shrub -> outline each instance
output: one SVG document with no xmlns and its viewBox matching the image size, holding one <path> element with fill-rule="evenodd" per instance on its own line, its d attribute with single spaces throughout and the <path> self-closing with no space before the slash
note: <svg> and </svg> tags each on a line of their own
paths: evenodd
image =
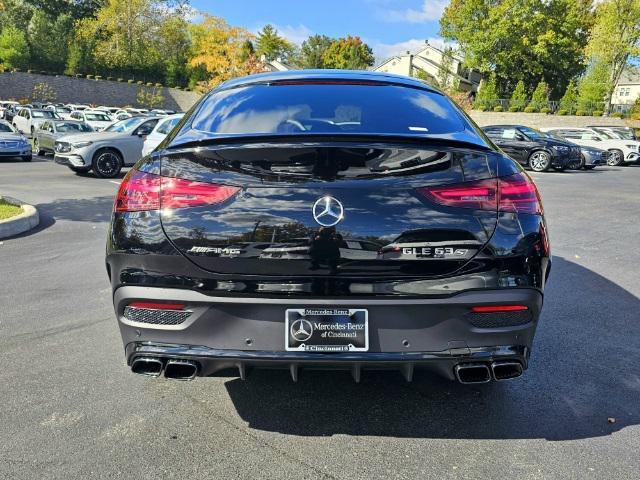
<svg viewBox="0 0 640 480">
<path fill-rule="evenodd" d="M 535 107 L 531 106 L 526 106 L 524 110 L 525 113 L 536 113 L 537 111 L 537 109 Z"/>
<path fill-rule="evenodd" d="M 557 115 L 564 116 L 568 114 L 566 113 L 568 113 L 566 109 L 560 109 L 556 112 Z"/>
<path fill-rule="evenodd" d="M 509 112 L 519 112 L 520 110 L 521 109 L 517 106 L 512 106 L 510 107 L 509 108 Z"/>
<path fill-rule="evenodd" d="M 549 114 L 551 111 L 552 110 L 548 107 L 544 107 L 540 109 L 540 112 L 544 114 Z"/>
<path fill-rule="evenodd" d="M 480 105 L 476 105 L 474 108 L 478 111 L 482 112 L 486 110 L 486 109 L 485 105 L 481 104 Z"/>
<path fill-rule="evenodd" d="M 89 74 L 85 76 L 87 77 L 85 78 L 89 79 L 93 79 L 94 77 L 94 75 Z"/>
<path fill-rule="evenodd" d="M 611 117 L 616 118 L 622 118 L 625 116 L 620 112 L 613 112 L 615 113 L 611 114 Z"/>
<path fill-rule="evenodd" d="M 18 68 L 14 68 L 13 71 L 14 72 L 20 72 L 22 71 Z"/>
<path fill-rule="evenodd" d="M 493 108 L 494 113 L 495 112 L 501 112 L 503 111 L 503 107 L 500 105 L 498 105 Z"/>
<path fill-rule="evenodd" d="M 140 80 L 136 82 L 138 85 L 142 85 L 143 83 L 144 82 Z"/>
<path fill-rule="evenodd" d="M 118 82 L 123 82 L 124 80 L 124 79 L 120 77 L 118 78 L 117 79 Z"/>
<path fill-rule="evenodd" d="M 28 68 L 27 73 L 34 73 L 34 71 L 30 69 L 29 70 Z"/>
<path fill-rule="evenodd" d="M 592 112 L 592 116 L 597 117 L 601 117 L 603 113 L 604 112 L 596 110 Z"/>
<path fill-rule="evenodd" d="M 146 85 L 147 86 L 151 87 L 152 85 L 153 87 L 153 83 L 151 82 L 147 82 Z"/>
<path fill-rule="evenodd" d="M 528 107 L 533 107 L 536 111 L 548 105 L 548 87 L 546 83 L 541 80 L 538 84 L 532 95 L 532 97 Z"/>
<path fill-rule="evenodd" d="M 575 114 L 577 116 L 586 116 L 586 112 L 583 110 L 577 110 Z"/>
<path fill-rule="evenodd" d="M 135 82 L 133 79 L 129 79 L 128 78 L 127 83 L 132 84 Z"/>
<path fill-rule="evenodd" d="M 102 80 L 103 78 L 102 76 L 98 75 L 96 75 L 95 78 L 95 80 Z"/>
<path fill-rule="evenodd" d="M 74 77 L 78 78 L 82 78 L 83 76 L 82 74 L 78 73 L 74 75 L 76 76 Z"/>
<path fill-rule="evenodd" d="M 164 86 L 160 83 L 155 83 L 155 87 L 161 87 Z"/>
</svg>

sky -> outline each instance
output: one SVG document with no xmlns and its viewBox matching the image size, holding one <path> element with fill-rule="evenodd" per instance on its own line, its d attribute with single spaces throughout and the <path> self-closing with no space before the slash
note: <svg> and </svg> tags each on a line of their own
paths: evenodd
<svg viewBox="0 0 640 480">
<path fill-rule="evenodd" d="M 442 41 L 438 36 L 439 27 L 438 22 L 444 8 L 449 0 L 266 0 L 191 0 L 191 5 L 200 11 L 224 18 L 229 24 L 243 27 L 255 33 L 267 23 L 274 25 L 282 35 L 298 45 L 309 36 L 315 34 L 323 34 L 332 37 L 340 37 L 349 35 L 359 36 L 372 47 L 378 60 L 410 50 L 417 50 L 426 40 L 435 45 L 442 46 Z"/>
</svg>

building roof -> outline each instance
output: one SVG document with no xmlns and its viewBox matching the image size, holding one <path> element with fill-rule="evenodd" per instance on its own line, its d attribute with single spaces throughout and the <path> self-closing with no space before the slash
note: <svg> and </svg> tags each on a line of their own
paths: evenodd
<svg viewBox="0 0 640 480">
<path fill-rule="evenodd" d="M 619 80 L 618 79 L 617 85 L 640 85 L 640 69 L 632 67 L 627 67 L 622 73 Z"/>
</svg>

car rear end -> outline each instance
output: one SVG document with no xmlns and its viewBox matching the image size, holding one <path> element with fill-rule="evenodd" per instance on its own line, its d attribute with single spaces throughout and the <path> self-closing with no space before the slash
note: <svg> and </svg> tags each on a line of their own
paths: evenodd
<svg viewBox="0 0 640 480">
<path fill-rule="evenodd" d="M 125 178 L 116 197 L 107 246 L 107 268 L 112 285 L 114 305 L 128 363 L 137 374 L 183 379 L 234 372 L 242 378 L 254 367 L 287 369 L 295 381 L 304 368 L 347 369 L 357 382 L 365 369 L 395 369 L 411 380 L 414 370 L 423 368 L 467 384 L 518 377 L 526 368 L 543 300 L 550 255 L 542 207 L 535 186 L 518 165 L 494 149 L 472 122 L 439 92 L 410 79 L 361 73 L 302 72 L 251 77 L 223 85 L 201 100 L 151 156 L 143 158 Z"/>
</svg>

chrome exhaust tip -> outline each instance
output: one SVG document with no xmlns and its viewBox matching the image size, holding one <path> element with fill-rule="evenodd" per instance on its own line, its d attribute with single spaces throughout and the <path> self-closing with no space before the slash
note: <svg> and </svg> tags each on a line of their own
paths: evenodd
<svg viewBox="0 0 640 480">
<path fill-rule="evenodd" d="M 198 365 L 194 362 L 189 360 L 175 359 L 169 359 L 166 364 L 165 369 L 165 377 L 168 378 L 178 380 L 192 380 L 196 377 L 198 370 Z"/>
<path fill-rule="evenodd" d="M 133 373 L 139 374 L 145 376 L 152 377 L 156 377 L 160 376 L 163 370 L 163 363 L 161 359 L 152 357 L 138 357 L 133 360 L 131 365 L 131 369 Z"/>
<path fill-rule="evenodd" d="M 521 363 L 516 361 L 500 361 L 491 363 L 491 368 L 493 375 L 494 379 L 498 381 L 505 380 L 513 379 L 519 377 L 523 374 L 523 368 Z"/>
<path fill-rule="evenodd" d="M 489 368 L 486 364 L 480 363 L 468 363 L 456 365 L 454 369 L 455 375 L 459 382 L 463 384 L 474 384 L 487 383 L 491 381 L 491 373 Z"/>
</svg>

